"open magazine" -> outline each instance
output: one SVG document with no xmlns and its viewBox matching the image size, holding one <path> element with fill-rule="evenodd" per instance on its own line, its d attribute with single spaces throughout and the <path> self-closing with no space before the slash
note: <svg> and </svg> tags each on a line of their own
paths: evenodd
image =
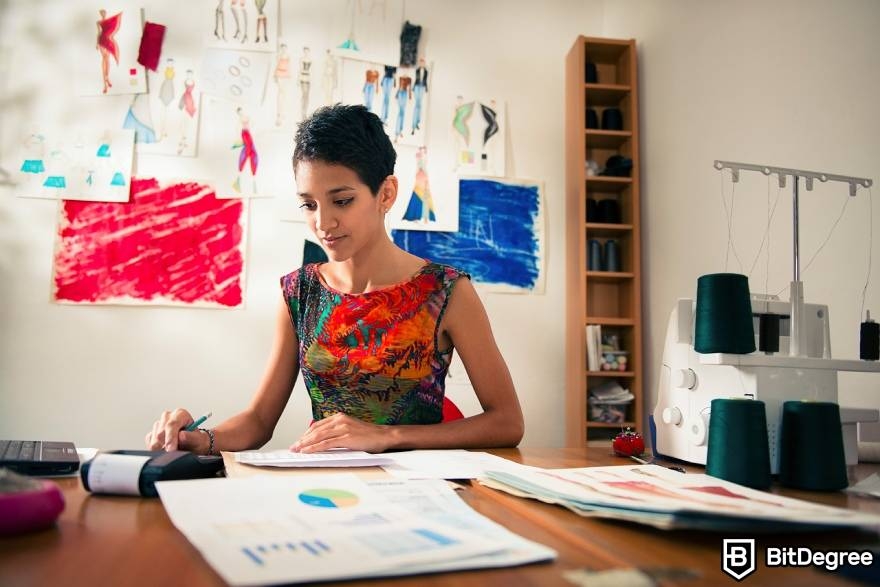
<svg viewBox="0 0 880 587">
<path fill-rule="evenodd" d="M 519 471 L 489 471 L 486 478 L 479 480 L 484 485 L 516 495 L 562 505 L 581 515 L 623 520 L 650 525 L 661 529 L 684 528 L 724 531 L 799 531 L 880 525 L 880 516 L 858 511 L 831 507 L 759 491 L 703 474 L 685 474 L 655 465 L 635 465 L 565 469 L 523 469 Z"/>
</svg>

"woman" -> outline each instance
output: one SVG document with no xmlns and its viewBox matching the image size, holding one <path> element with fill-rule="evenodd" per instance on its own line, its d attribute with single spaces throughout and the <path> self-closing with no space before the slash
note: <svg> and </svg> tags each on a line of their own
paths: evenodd
<svg viewBox="0 0 880 587">
<path fill-rule="evenodd" d="M 189 432 L 182 430 L 194 421 L 190 412 L 180 409 L 164 412 L 144 439 L 149 449 L 189 450 L 204 454 L 257 448 L 269 442 L 301 369 L 310 396 L 314 423 L 291 447 L 291 451 L 312 452 L 340 448 L 378 452 L 395 449 L 515 446 L 523 435 L 523 418 L 509 372 L 496 344 L 485 311 L 467 275 L 451 267 L 420 259 L 397 247 L 385 231 L 385 216 L 397 198 L 398 180 L 393 174 L 396 155 L 380 119 L 362 106 L 338 105 L 321 109 L 299 126 L 293 161 L 299 200 L 309 227 L 328 255 L 328 263 L 307 265 L 281 278 L 282 295 L 276 316 L 275 339 L 268 366 L 249 407 L 212 429 Z M 453 350 L 458 351 L 484 412 L 477 415 L 441 424 L 444 382 Z"/>
</svg>

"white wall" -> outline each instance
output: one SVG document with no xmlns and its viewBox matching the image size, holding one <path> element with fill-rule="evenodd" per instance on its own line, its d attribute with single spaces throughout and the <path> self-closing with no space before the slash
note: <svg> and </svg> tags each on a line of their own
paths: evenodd
<svg viewBox="0 0 880 587">
<path fill-rule="evenodd" d="M 0 188 L 0 437 L 68 437 L 82 446 L 138 448 L 150 424 L 162 409 L 183 405 L 194 412 L 213 411 L 215 423 L 243 408 L 257 384 L 269 349 L 279 276 L 300 265 L 302 225 L 277 222 L 275 203 L 262 199 L 251 206 L 246 309 L 234 311 L 141 307 L 54 305 L 49 300 L 56 203 L 15 197 L 13 188 Z M 537 296 L 483 295 L 499 344 L 509 364 L 526 413 L 525 445 L 554 446 L 562 444 L 564 260 L 563 232 L 563 59 L 578 34 L 600 35 L 602 4 L 597 0 L 516 1 L 387 1 L 390 7 L 405 8 L 405 18 L 424 27 L 424 47 L 437 72 L 432 79 L 431 116 L 441 129 L 456 93 L 499 96 L 507 101 L 509 124 L 509 175 L 544 180 L 548 219 L 546 295 Z M 73 12 L 74 3 L 55 1 L 0 3 L 0 73 L 2 116 L 0 131 L 0 165 L 9 171 L 13 137 L 38 121 L 58 128 L 77 120 L 107 125 L 107 119 L 120 120 L 128 101 L 124 98 L 80 98 L 70 91 L 73 66 L 66 48 L 73 31 L 94 26 L 91 14 Z M 348 3 L 341 1 L 282 1 L 282 32 L 287 39 L 325 35 L 331 40 L 343 39 L 348 31 Z M 310 417 L 306 394 L 299 383 L 270 446 L 283 448 L 298 436 Z M 139 176 L 196 177 L 204 170 L 198 162 L 144 156 L 137 161 Z M 446 133 L 433 133 L 429 148 L 439 164 L 450 170 Z M 453 384 L 449 393 L 470 414 L 478 408 L 470 391 Z M 178 30 L 191 30 L 196 43 L 195 22 L 182 17 L 167 22 Z M 174 2 L 153 0 L 140 5 L 173 12 Z"/>
<path fill-rule="evenodd" d="M 781 1 L 617 0 L 604 3 L 603 36 L 637 38 L 640 60 L 645 291 L 643 295 L 646 324 L 647 407 L 652 410 L 667 319 L 675 298 L 695 296 L 697 276 L 723 270 L 727 231 L 722 205 L 719 174 L 711 167 L 714 159 L 760 163 L 868 177 L 880 182 L 880 121 L 877 108 L 880 91 L 880 3 L 870 0 L 787 0 Z M 869 192 L 860 190 L 847 208 L 832 238 L 803 275 L 807 300 L 830 305 L 832 349 L 836 358 L 858 358 L 859 313 L 868 260 Z M 767 181 L 760 175 L 745 176 L 737 188 L 733 239 L 747 274 L 758 251 L 766 221 Z M 801 270 L 825 238 L 847 197 L 843 184 L 818 184 L 814 192 L 801 191 Z M 792 275 L 791 187 L 782 192 L 772 226 L 769 291 L 774 294 L 786 286 Z M 880 408 L 877 376 L 840 375 L 840 404 Z M 880 233 L 873 243 L 873 273 L 865 307 L 880 315 Z M 751 291 L 766 291 L 763 253 L 749 280 Z M 880 202 L 874 202 L 873 228 L 880 231 Z M 733 258 L 727 269 L 741 272 Z M 724 188 L 730 195 L 729 177 Z"/>
</svg>

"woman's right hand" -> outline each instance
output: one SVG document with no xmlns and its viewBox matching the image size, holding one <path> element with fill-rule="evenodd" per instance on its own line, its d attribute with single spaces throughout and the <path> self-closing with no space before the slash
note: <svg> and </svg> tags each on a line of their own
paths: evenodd
<svg viewBox="0 0 880 587">
<path fill-rule="evenodd" d="M 146 447 L 150 450 L 159 450 L 163 449 L 167 451 L 180 450 L 190 451 L 200 454 L 207 454 L 210 442 L 208 435 L 198 430 L 190 432 L 184 429 L 195 421 L 192 416 L 187 410 L 181 409 L 163 412 L 160 418 L 154 423 L 151 431 L 146 434 L 145 439 Z"/>
</svg>

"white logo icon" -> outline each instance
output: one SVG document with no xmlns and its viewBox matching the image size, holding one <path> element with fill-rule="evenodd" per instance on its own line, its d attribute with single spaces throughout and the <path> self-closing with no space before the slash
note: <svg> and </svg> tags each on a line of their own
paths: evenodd
<svg viewBox="0 0 880 587">
<path fill-rule="evenodd" d="M 755 539 L 723 539 L 722 570 L 737 581 L 740 581 L 756 570 L 755 552 Z"/>
</svg>

